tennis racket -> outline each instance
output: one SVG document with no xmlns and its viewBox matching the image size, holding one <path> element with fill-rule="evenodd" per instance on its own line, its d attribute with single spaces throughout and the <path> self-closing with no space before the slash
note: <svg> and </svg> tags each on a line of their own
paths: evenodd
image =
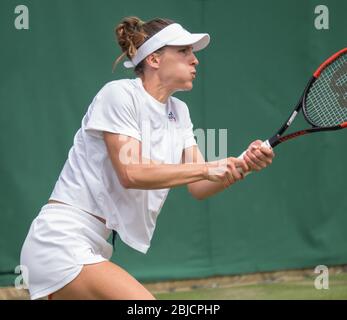
<svg viewBox="0 0 347 320">
<path fill-rule="evenodd" d="M 344 48 L 333 55 L 320 65 L 309 81 L 298 103 L 289 117 L 276 133 L 269 140 L 264 141 L 262 145 L 273 148 L 284 142 L 307 134 L 325 131 L 339 130 L 347 127 L 347 48 Z M 284 135 L 283 134 L 291 125 L 302 109 L 304 118 L 312 127 L 297 131 Z M 238 158 L 243 158 L 245 151 Z M 238 168 L 239 172 L 243 169 Z"/>
</svg>

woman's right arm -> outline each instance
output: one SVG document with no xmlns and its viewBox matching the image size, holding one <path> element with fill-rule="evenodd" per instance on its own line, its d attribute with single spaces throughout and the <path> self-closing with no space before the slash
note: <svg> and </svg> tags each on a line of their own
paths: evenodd
<svg viewBox="0 0 347 320">
<path fill-rule="evenodd" d="M 114 133 L 104 132 L 103 135 L 110 159 L 118 177 L 121 183 L 124 188 L 139 189 L 158 189 L 169 188 L 184 185 L 202 180 L 220 181 L 228 185 L 228 181 L 240 180 L 234 177 L 236 171 L 233 161 L 227 161 L 227 163 L 218 164 L 217 162 L 209 163 L 173 164 L 161 164 L 148 159 L 141 158 L 141 142 L 136 139 L 126 136 Z"/>
</svg>

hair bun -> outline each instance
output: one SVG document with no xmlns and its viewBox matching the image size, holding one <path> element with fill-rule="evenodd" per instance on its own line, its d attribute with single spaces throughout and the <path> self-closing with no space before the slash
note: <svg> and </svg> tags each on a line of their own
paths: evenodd
<svg viewBox="0 0 347 320">
<path fill-rule="evenodd" d="M 117 64 L 126 56 L 131 60 L 135 55 L 139 47 L 152 36 L 170 24 L 175 22 L 169 19 L 156 18 L 146 22 L 143 21 L 137 17 L 131 16 L 123 19 L 115 28 L 115 34 L 119 45 L 123 53 L 114 61 L 112 70 L 114 70 Z M 143 73 L 144 65 L 140 62 L 134 69 L 136 74 L 139 75 Z"/>
<path fill-rule="evenodd" d="M 143 28 L 144 22 L 137 17 L 126 17 L 121 21 L 115 29 L 115 32 L 118 43 L 124 53 L 131 59 L 136 53 L 137 49 L 144 41 L 147 36 Z"/>
</svg>

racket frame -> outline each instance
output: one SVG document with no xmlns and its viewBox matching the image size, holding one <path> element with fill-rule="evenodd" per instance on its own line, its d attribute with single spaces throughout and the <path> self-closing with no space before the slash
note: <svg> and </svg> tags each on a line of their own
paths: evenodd
<svg viewBox="0 0 347 320">
<path fill-rule="evenodd" d="M 347 121 L 335 126 L 325 127 L 320 127 L 315 125 L 309 118 L 307 114 L 305 106 L 307 94 L 314 83 L 319 77 L 323 70 L 330 64 L 335 61 L 338 57 L 347 52 L 347 48 L 344 48 L 333 55 L 322 63 L 317 69 L 312 76 L 308 82 L 302 95 L 299 101 L 292 112 L 287 120 L 280 128 L 277 133 L 267 140 L 262 143 L 262 146 L 273 148 L 281 143 L 291 139 L 311 133 L 326 131 L 332 131 L 347 128 Z M 282 136 L 284 132 L 288 129 L 294 120 L 302 109 L 305 120 L 313 127 L 293 132 L 286 135 Z M 246 149 L 238 158 L 243 159 L 244 155 L 247 151 Z M 242 168 L 236 168 L 241 174 L 242 172 Z M 250 172 L 246 172 L 245 176 L 251 173 Z"/>
<path fill-rule="evenodd" d="M 347 52 L 347 47 L 338 52 L 333 55 L 321 64 L 310 79 L 299 101 L 291 114 L 287 120 L 277 132 L 277 133 L 267 140 L 265 144 L 269 146 L 274 147 L 281 143 L 291 139 L 311 133 L 326 131 L 330 131 L 339 130 L 347 127 L 347 122 L 345 122 L 335 126 L 323 127 L 316 126 L 309 118 L 307 114 L 305 106 L 307 94 L 314 83 L 319 77 L 321 73 L 324 69 L 338 58 L 338 57 Z M 302 109 L 305 120 L 313 127 L 293 132 L 283 136 L 282 135 L 290 126 Z"/>
</svg>

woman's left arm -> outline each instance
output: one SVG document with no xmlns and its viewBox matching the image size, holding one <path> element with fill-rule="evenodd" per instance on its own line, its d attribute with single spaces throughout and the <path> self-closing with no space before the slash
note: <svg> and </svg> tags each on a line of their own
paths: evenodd
<svg viewBox="0 0 347 320">
<path fill-rule="evenodd" d="M 252 142 L 244 155 L 244 159 L 251 169 L 251 170 L 258 171 L 264 168 L 271 164 L 274 156 L 273 150 L 266 147 L 261 147 L 262 141 L 258 140 Z M 201 200 L 205 199 L 225 189 L 225 187 L 222 183 L 218 182 L 214 182 L 206 180 L 196 181 L 187 185 L 189 191 L 195 199 Z M 184 149 L 182 156 L 182 163 L 205 163 L 205 160 L 199 149 L 197 145 Z"/>
</svg>

